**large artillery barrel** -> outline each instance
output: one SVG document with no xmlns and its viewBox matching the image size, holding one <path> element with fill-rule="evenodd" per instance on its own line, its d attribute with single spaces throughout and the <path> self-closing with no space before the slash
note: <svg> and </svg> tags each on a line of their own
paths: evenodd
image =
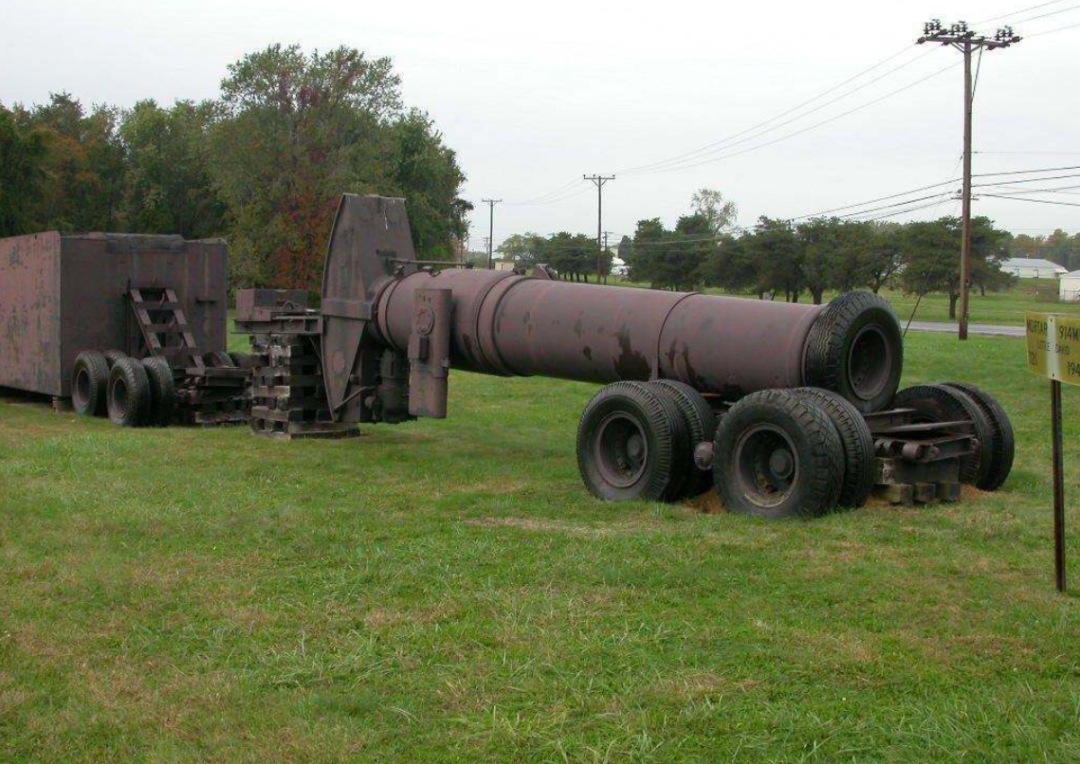
<svg viewBox="0 0 1080 764">
<path fill-rule="evenodd" d="M 362 388 L 388 390 L 380 377 L 394 377 L 394 364 L 382 358 L 377 373 L 371 355 L 388 349 L 404 359 L 419 334 L 429 331 L 429 318 L 418 323 L 418 299 L 434 290 L 448 290 L 452 308 L 447 318 L 451 367 L 502 375 L 538 375 L 603 383 L 624 380 L 672 379 L 687 383 L 699 391 L 732 399 L 757 390 L 813 385 L 838 391 L 863 411 L 874 411 L 889 403 L 900 379 L 902 347 L 897 320 L 885 301 L 867 293 L 849 293 L 825 307 L 780 302 L 565 282 L 547 278 L 484 270 L 425 268 L 415 260 L 402 200 L 346 195 L 342 200 L 329 249 L 324 280 L 324 362 L 331 405 L 365 422 L 362 400 L 377 404 L 377 395 L 362 395 Z"/>
</svg>

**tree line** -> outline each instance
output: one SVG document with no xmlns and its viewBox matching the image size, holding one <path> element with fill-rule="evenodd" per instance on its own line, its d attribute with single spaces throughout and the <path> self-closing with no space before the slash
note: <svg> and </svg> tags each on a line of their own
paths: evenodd
<svg viewBox="0 0 1080 764">
<path fill-rule="evenodd" d="M 1080 233 L 1070 235 L 1062 229 L 1058 229 L 1048 235 L 1039 235 L 1033 236 L 1021 233 L 1015 236 L 1010 243 L 1009 248 L 1012 257 L 1042 258 L 1056 263 L 1071 271 L 1080 270 Z"/>
<path fill-rule="evenodd" d="M 737 207 L 716 190 L 702 189 L 693 196 L 691 210 L 668 229 L 658 217 L 638 221 L 633 237 L 625 236 L 617 245 L 618 257 L 628 265 L 629 279 L 662 289 L 689 290 L 711 286 L 728 292 L 796 302 L 805 297 L 820 305 L 827 292 L 866 288 L 876 293 L 888 285 L 912 294 L 943 293 L 950 299 L 950 316 L 954 317 L 960 290 L 958 267 L 962 224 L 957 216 L 901 224 L 887 221 L 857 221 L 835 217 L 818 217 L 797 222 L 761 216 L 753 227 L 744 230 L 736 225 Z M 596 242 L 591 237 L 563 233 L 545 238 L 532 233 L 509 237 L 499 249 L 503 256 L 525 267 L 544 262 L 570 274 L 595 272 Z M 999 268 L 1021 239 L 996 227 L 988 217 L 975 217 L 972 229 L 972 284 L 982 292 L 999 290 L 1011 284 L 1012 277 Z"/>
<path fill-rule="evenodd" d="M 100 104 L 88 109 L 69 93 L 54 93 L 46 104 L 0 106 L 0 237 L 53 229 L 63 232 L 105 231 L 178 234 L 187 238 L 227 237 L 234 285 L 317 288 L 333 214 L 342 191 L 405 197 L 418 256 L 428 259 L 451 259 L 466 231 L 464 217 L 472 206 L 458 196 L 465 177 L 454 154 L 425 112 L 403 106 L 400 80 L 388 58 L 369 59 L 363 52 L 346 47 L 308 54 L 296 46 L 272 45 L 229 66 L 218 98 L 197 103 L 183 100 L 167 107 L 145 99 L 128 110 Z"/>
</svg>

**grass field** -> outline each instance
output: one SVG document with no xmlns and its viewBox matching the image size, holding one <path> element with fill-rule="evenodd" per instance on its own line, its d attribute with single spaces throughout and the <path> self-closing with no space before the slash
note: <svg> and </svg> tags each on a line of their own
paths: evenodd
<svg viewBox="0 0 1080 764">
<path fill-rule="evenodd" d="M 57 414 L 25 397 L 0 398 L 0 761 L 6 762 L 835 762 L 1074 762 L 1080 760 L 1080 603 L 1052 591 L 1047 383 L 1024 372 L 1021 341 L 979 337 L 960 347 L 950 336 L 915 334 L 908 337 L 906 383 L 953 378 L 975 381 L 998 394 L 1013 416 L 1019 438 L 1017 466 L 1003 490 L 954 505 L 904 510 L 877 505 L 811 522 L 772 522 L 652 504 L 607 505 L 591 500 L 579 482 L 573 452 L 575 422 L 593 386 L 540 379 L 500 379 L 453 373 L 451 419 L 370 428 L 356 441 L 277 443 L 255 438 L 243 429 L 121 430 L 104 421 Z M 1067 490 L 1078 508 L 1080 393 L 1066 391 Z M 1070 512 L 1074 569 L 1079 564 L 1076 509 Z"/>
<path fill-rule="evenodd" d="M 1031 279 L 1017 282 L 1015 286 L 1005 291 L 980 295 L 977 290 L 970 294 L 970 316 L 972 322 L 992 324 L 1022 325 L 1027 311 L 1066 313 L 1080 315 L 1080 303 L 1043 302 L 1038 299 L 1037 292 L 1056 293 L 1056 281 L 1048 279 Z M 928 294 L 919 302 L 915 315 L 915 320 L 948 322 L 948 297 L 944 294 Z M 902 323 L 906 323 L 916 306 L 917 298 L 897 290 L 884 289 L 880 292 L 894 307 Z M 837 295 L 833 291 L 825 295 L 826 302 Z M 705 292 L 721 294 L 721 290 L 706 289 Z M 800 297 L 804 301 L 811 299 L 805 293 Z"/>
</svg>

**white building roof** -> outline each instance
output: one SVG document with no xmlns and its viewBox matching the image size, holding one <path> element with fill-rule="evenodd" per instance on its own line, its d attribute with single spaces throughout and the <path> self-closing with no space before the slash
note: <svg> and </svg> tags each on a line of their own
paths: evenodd
<svg viewBox="0 0 1080 764">
<path fill-rule="evenodd" d="M 1077 270 L 1063 274 L 1063 277 L 1072 278 L 1080 278 L 1080 270 Z"/>
<path fill-rule="evenodd" d="M 1008 258 L 1001 262 L 1001 268 L 1028 268 L 1049 269 L 1065 273 L 1067 270 L 1057 263 L 1045 259 L 1033 258 Z"/>
</svg>

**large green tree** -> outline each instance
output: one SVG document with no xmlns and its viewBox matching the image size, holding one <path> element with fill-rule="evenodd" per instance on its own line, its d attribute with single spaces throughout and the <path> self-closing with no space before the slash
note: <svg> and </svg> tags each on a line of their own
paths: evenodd
<svg viewBox="0 0 1080 764">
<path fill-rule="evenodd" d="M 162 108 L 150 99 L 138 103 L 124 115 L 119 132 L 127 151 L 127 170 L 122 217 L 128 230 L 139 232 L 173 233 L 189 238 L 204 238 L 220 235 L 226 230 L 226 207 L 213 181 L 205 137 L 214 110 L 211 103 L 195 104 L 189 101 L 179 101 L 170 108 Z"/>
<path fill-rule="evenodd" d="M 388 58 L 369 60 L 363 53 L 345 47 L 307 54 L 297 46 L 272 45 L 231 65 L 221 87 L 218 116 L 211 135 L 212 164 L 220 193 L 228 205 L 232 222 L 229 232 L 234 273 L 241 283 L 315 289 L 320 279 L 323 253 L 339 193 L 373 193 L 390 180 L 384 159 L 396 152 L 391 125 L 402 109 L 398 81 Z"/>
<path fill-rule="evenodd" d="M 45 171 L 44 166 L 47 150 L 44 137 L 40 130 L 25 130 L 19 126 L 12 111 L 0 105 L 0 236 L 10 236 L 33 232 L 41 227 L 34 215 L 45 181 Z"/>
<path fill-rule="evenodd" d="M 961 284 L 959 269 L 961 237 L 961 220 L 955 217 L 945 217 L 933 221 L 913 222 L 904 226 L 903 239 L 904 265 L 901 277 L 901 284 L 906 292 L 921 295 L 933 292 L 945 293 L 949 299 L 949 317 L 955 319 Z M 1000 262 L 1008 251 L 1008 233 L 995 228 L 987 217 L 977 217 L 972 219 L 972 282 L 990 289 L 999 289 L 1009 284 L 1011 280 L 1000 271 Z"/>
<path fill-rule="evenodd" d="M 389 165 L 389 191 L 405 198 L 415 247 L 420 257 L 428 259 L 452 259 L 456 248 L 467 232 L 465 214 L 473 208 L 471 204 L 459 198 L 458 190 L 466 178 L 457 164 L 455 153 L 445 145 L 442 135 L 425 113 L 414 109 L 401 116 L 391 127 L 392 156 Z"/>
<path fill-rule="evenodd" d="M 126 168 L 125 151 L 118 130 L 121 114 L 116 108 L 100 105 L 87 112 L 79 101 L 69 94 L 64 92 L 51 94 L 49 102 L 28 110 L 16 108 L 16 118 L 23 130 L 38 130 L 47 149 L 43 164 L 44 179 L 32 209 L 32 215 L 38 227 L 66 232 L 100 230 L 123 230 L 122 209 Z"/>
</svg>

